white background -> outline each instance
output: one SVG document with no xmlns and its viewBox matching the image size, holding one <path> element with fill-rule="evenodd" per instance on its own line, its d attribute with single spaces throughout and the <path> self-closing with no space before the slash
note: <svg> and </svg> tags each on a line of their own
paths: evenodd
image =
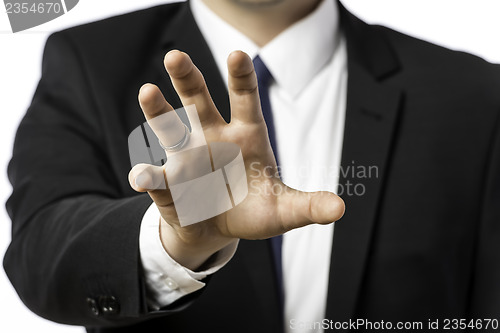
<svg viewBox="0 0 500 333">
<path fill-rule="evenodd" d="M 50 32 L 117 14 L 168 2 L 157 0 L 106 0 L 81 0 L 76 7 L 65 15 L 53 21 L 21 33 L 12 34 L 3 6 L 0 6 L 0 110 L 3 118 L 0 124 L 0 135 L 3 142 L 0 146 L 0 201 L 2 205 L 7 199 L 11 190 L 6 174 L 7 163 L 10 157 L 16 127 L 29 104 L 39 78 L 42 51 L 46 38 Z M 354 13 L 368 22 L 382 24 L 411 35 L 451 48 L 465 51 L 476 54 L 492 62 L 500 63 L 500 1 L 495 0 L 343 0 L 344 4 Z M 21 303 L 7 279 L 2 268 L 0 274 L 0 332 L 52 332 L 83 332 L 82 328 L 58 325 L 40 318 L 33 314 Z M 2 258 L 10 238 L 10 222 L 4 208 L 0 208 L 0 256 Z"/>
</svg>

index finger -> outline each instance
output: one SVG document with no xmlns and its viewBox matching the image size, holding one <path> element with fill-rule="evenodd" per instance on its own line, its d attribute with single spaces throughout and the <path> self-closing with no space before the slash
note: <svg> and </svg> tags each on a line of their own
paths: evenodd
<svg viewBox="0 0 500 333">
<path fill-rule="evenodd" d="M 264 121 L 260 101 L 258 89 L 257 78 L 252 61 L 248 55 L 241 51 L 234 51 L 229 56 L 227 61 L 228 69 L 228 77 L 229 93 L 232 119 L 239 120 L 243 122 L 258 123 Z"/>
</svg>

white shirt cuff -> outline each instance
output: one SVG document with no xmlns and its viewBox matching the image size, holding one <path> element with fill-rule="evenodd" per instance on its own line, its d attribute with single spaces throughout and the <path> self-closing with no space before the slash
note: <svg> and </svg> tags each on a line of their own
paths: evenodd
<svg viewBox="0 0 500 333">
<path fill-rule="evenodd" d="M 140 230 L 139 243 L 140 254 L 147 287 L 147 302 L 149 307 L 156 310 L 171 304 L 180 298 L 196 291 L 204 287 L 205 283 L 199 281 L 216 272 L 230 261 L 236 251 L 239 241 L 240 240 L 236 240 L 224 248 L 219 251 L 210 259 L 211 263 L 208 269 L 199 272 L 195 272 L 182 266 L 169 256 L 167 252 L 165 251 L 161 242 L 159 228 L 160 215 L 154 202 L 148 209 L 143 217 Z"/>
</svg>

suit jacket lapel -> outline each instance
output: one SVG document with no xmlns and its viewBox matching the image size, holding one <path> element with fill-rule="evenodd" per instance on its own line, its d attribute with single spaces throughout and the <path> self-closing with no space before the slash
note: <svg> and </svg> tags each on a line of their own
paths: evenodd
<svg viewBox="0 0 500 333">
<path fill-rule="evenodd" d="M 354 318 L 370 250 L 370 246 L 376 223 L 379 204 L 383 198 L 384 182 L 388 172 L 392 147 L 397 125 L 398 113 L 402 100 L 400 91 L 386 84 L 385 80 L 398 71 L 399 64 L 390 46 L 380 31 L 370 27 L 350 14 L 342 6 L 341 11 L 341 22 L 348 46 L 348 85 L 347 108 L 339 189 L 339 193 L 346 203 L 346 214 L 335 226 L 330 273 L 326 317 L 333 320 L 342 321 Z"/>
</svg>

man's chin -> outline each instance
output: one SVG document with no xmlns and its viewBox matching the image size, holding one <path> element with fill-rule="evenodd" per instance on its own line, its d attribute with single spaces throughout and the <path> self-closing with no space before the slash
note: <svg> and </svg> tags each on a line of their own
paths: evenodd
<svg viewBox="0 0 500 333">
<path fill-rule="evenodd" d="M 271 6 L 282 3 L 286 0 L 231 0 L 235 3 L 249 7 L 258 7 Z"/>
</svg>

